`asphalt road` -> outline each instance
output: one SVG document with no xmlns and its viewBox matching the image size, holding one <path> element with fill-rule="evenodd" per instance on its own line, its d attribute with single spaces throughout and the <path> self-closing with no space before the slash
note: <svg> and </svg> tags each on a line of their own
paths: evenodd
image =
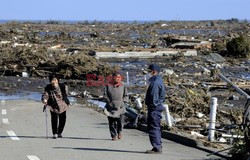
<svg viewBox="0 0 250 160">
<path fill-rule="evenodd" d="M 157 155 L 151 155 L 143 153 L 148 149 L 152 149 L 148 137 L 146 133 L 137 130 L 129 129 L 131 130 L 125 129 L 123 133 L 123 139 L 118 141 L 111 141 L 106 117 L 97 112 L 79 105 L 71 106 L 67 113 L 67 121 L 62 139 L 52 139 L 51 137 L 50 114 L 48 118 L 49 131 L 49 139 L 44 138 L 46 134 L 45 125 L 45 115 L 42 111 L 43 106 L 42 103 L 27 100 L 3 101 L 0 101 L 0 116 L 1 120 L 0 125 L 0 160 L 101 160 L 112 160 L 116 159 L 123 160 L 150 160 L 154 159 L 161 160 L 197 160 L 220 159 L 219 157 L 213 156 L 207 156 L 208 153 L 197 149 L 185 146 L 163 139 L 163 154 Z"/>
</svg>

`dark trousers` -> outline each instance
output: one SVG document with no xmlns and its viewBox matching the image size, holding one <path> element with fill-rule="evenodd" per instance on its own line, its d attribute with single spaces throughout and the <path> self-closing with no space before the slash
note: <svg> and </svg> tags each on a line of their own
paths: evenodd
<svg viewBox="0 0 250 160">
<path fill-rule="evenodd" d="M 161 133 L 161 121 L 162 115 L 161 117 L 161 112 L 157 111 L 149 111 L 148 113 L 147 124 L 149 136 L 150 141 L 152 146 L 157 149 L 160 150 L 162 148 Z"/>
<path fill-rule="evenodd" d="M 51 111 L 50 110 L 51 114 L 51 118 L 52 130 L 53 135 L 56 134 L 61 134 L 63 131 L 66 121 L 66 111 L 60 114 L 55 113 Z M 59 125 L 58 122 L 58 118 L 59 120 Z"/>
<path fill-rule="evenodd" d="M 123 124 L 122 125 L 123 121 L 123 115 L 121 115 L 120 118 L 118 118 L 108 117 L 109 124 L 109 128 L 112 139 L 113 138 L 115 137 L 122 132 Z"/>
</svg>

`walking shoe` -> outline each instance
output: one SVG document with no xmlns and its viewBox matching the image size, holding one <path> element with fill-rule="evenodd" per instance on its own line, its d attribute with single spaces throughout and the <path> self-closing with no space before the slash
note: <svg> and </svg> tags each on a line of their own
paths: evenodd
<svg viewBox="0 0 250 160">
<path fill-rule="evenodd" d="M 118 139 L 122 139 L 122 134 L 120 134 L 122 133 L 118 134 Z"/>
<path fill-rule="evenodd" d="M 117 137 L 112 137 L 112 141 L 117 141 L 118 140 Z"/>
<path fill-rule="evenodd" d="M 151 150 L 147 150 L 146 153 L 149 154 L 161 154 L 163 152 L 161 151 L 163 150 L 154 148 Z"/>
<path fill-rule="evenodd" d="M 55 139 L 57 138 L 55 134 L 54 134 L 52 138 Z"/>
<path fill-rule="evenodd" d="M 62 138 L 62 135 L 60 134 L 58 134 L 58 138 Z"/>
</svg>

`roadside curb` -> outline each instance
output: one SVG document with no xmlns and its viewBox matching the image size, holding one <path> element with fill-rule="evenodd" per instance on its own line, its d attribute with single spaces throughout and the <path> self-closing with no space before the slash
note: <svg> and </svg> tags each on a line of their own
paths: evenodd
<svg viewBox="0 0 250 160">
<path fill-rule="evenodd" d="M 164 138 L 171 141 L 187 146 L 195 148 L 215 155 L 223 158 L 227 159 L 231 158 L 225 153 L 216 153 L 216 152 L 220 151 L 212 148 L 205 147 L 200 141 L 199 141 L 192 138 L 188 137 L 182 135 L 167 131 L 163 131 L 162 134 L 162 138 Z M 144 132 L 147 132 L 147 125 L 143 124 L 137 129 Z"/>
<path fill-rule="evenodd" d="M 225 159 L 230 159 L 230 157 L 225 153 L 219 152 L 217 151 L 221 151 L 220 150 L 212 148 L 205 147 L 201 142 L 192 138 L 188 137 L 175 133 L 167 131 L 164 130 L 162 133 L 162 138 L 175 142 L 180 144 L 194 148 L 207 152 L 207 153 L 215 155 Z M 144 132 L 147 132 L 147 125 L 145 124 L 141 124 L 137 129 Z M 106 116 L 101 113 L 100 114 L 104 116 Z M 89 108 L 92 109 L 93 111 L 93 108 Z M 95 111 L 97 112 L 96 109 Z"/>
</svg>

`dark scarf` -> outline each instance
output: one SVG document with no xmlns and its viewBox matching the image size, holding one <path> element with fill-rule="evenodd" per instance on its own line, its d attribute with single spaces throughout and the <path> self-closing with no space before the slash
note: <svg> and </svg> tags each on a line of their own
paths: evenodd
<svg viewBox="0 0 250 160">
<path fill-rule="evenodd" d="M 62 98 L 68 106 L 70 103 L 66 93 L 66 89 L 64 88 L 66 88 L 64 84 L 60 83 L 59 82 L 60 91 L 61 89 Z M 54 90 L 54 87 L 50 84 L 45 87 L 45 91 L 49 92 L 47 93 L 50 94 L 52 93 L 50 92 Z M 48 103 L 49 105 L 53 105 L 54 101 L 53 103 L 52 101 L 49 97 Z"/>
</svg>

